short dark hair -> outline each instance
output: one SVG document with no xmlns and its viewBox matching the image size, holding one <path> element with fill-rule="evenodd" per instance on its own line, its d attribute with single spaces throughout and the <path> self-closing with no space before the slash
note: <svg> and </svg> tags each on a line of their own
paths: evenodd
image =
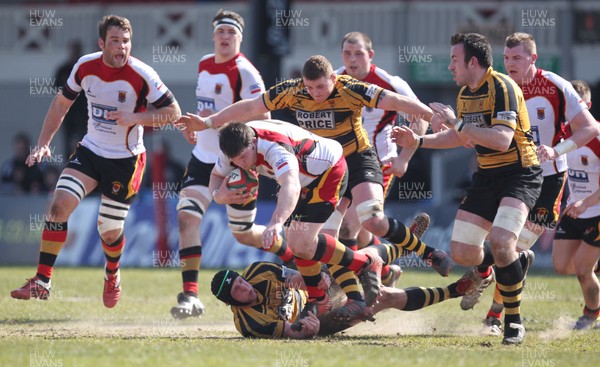
<svg viewBox="0 0 600 367">
<path fill-rule="evenodd" d="M 351 32 L 346 34 L 343 38 L 342 41 L 341 46 L 342 50 L 344 46 L 344 43 L 355 44 L 359 42 L 361 38 L 364 42 L 365 48 L 368 52 L 372 50 L 372 41 L 370 37 L 366 34 L 361 32 L 358 32 L 354 31 L 356 32 Z"/>
<path fill-rule="evenodd" d="M 319 79 L 323 77 L 328 78 L 333 72 L 333 68 L 330 62 L 324 56 L 320 55 L 316 55 L 310 57 L 305 63 L 303 69 L 302 75 L 305 79 L 313 81 Z"/>
<path fill-rule="evenodd" d="M 485 36 L 475 33 L 468 33 L 466 34 L 454 34 L 451 38 L 450 42 L 452 46 L 463 44 L 465 56 L 464 62 L 468 63 L 472 57 L 475 57 L 481 67 L 486 68 L 490 67 L 493 63 L 492 50 L 490 43 Z"/>
<path fill-rule="evenodd" d="M 256 135 L 253 129 L 244 123 L 236 122 L 232 122 L 221 128 L 219 132 L 219 145 L 220 149 L 229 159 L 237 156 L 246 148 L 251 145 L 253 139 Z"/>
<path fill-rule="evenodd" d="M 99 37 L 104 41 L 106 41 L 107 30 L 111 27 L 117 27 L 125 30 L 129 32 L 131 38 L 133 34 L 132 29 L 130 22 L 127 18 L 115 15 L 105 15 L 98 24 L 99 33 Z"/>
<path fill-rule="evenodd" d="M 242 28 L 240 31 L 242 31 L 242 33 L 245 26 L 244 19 L 241 15 L 233 11 L 220 9 L 215 16 L 212 21 L 213 23 L 219 20 L 226 18 L 230 18 L 234 20 L 240 24 Z"/>
</svg>

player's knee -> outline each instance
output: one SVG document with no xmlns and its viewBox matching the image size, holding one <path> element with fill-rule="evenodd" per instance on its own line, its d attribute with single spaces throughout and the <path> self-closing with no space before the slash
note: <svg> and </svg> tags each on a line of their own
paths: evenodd
<svg viewBox="0 0 600 367">
<path fill-rule="evenodd" d="M 314 249 L 311 248 L 307 246 L 301 241 L 288 239 L 287 245 L 290 250 L 294 255 L 295 256 L 304 259 L 312 259 L 314 255 Z"/>
<path fill-rule="evenodd" d="M 554 271 L 559 274 L 564 275 L 569 275 L 570 271 L 568 264 L 568 263 L 560 261 L 554 261 L 553 263 Z"/>
<path fill-rule="evenodd" d="M 516 241 L 516 240 L 521 232 L 527 219 L 527 214 L 517 208 L 506 206 L 500 206 L 494 219 L 492 227 L 492 236 L 498 237 L 498 241 Z M 498 231 L 499 228 L 503 229 L 505 231 Z"/>
<path fill-rule="evenodd" d="M 118 202 L 105 197 L 104 196 L 101 200 L 98 217 L 98 230 L 101 237 L 106 243 L 114 243 L 118 238 L 122 232 L 130 205 Z"/>
<path fill-rule="evenodd" d="M 376 199 L 366 200 L 367 201 L 362 202 L 356 206 L 356 211 L 360 222 L 364 227 L 366 222 L 375 223 L 379 220 L 381 220 L 385 217 L 383 211 L 383 203 L 379 200 Z"/>
<path fill-rule="evenodd" d="M 458 219 L 456 219 L 454 223 L 451 239 L 451 257 L 458 265 L 469 266 L 478 265 L 483 259 L 483 255 L 482 251 L 483 243 L 488 233 L 487 230 L 469 222 Z"/>
<path fill-rule="evenodd" d="M 475 266 L 480 264 L 483 259 L 483 255 L 482 248 L 478 246 L 468 245 L 463 243 L 459 243 L 452 241 L 450 246 L 451 252 L 450 252 L 452 260 L 458 265 L 465 266 Z"/>
<path fill-rule="evenodd" d="M 184 211 L 179 211 L 177 215 L 179 231 L 184 233 L 193 230 L 198 229 L 201 224 L 201 217 L 192 214 Z"/>
<path fill-rule="evenodd" d="M 381 236 L 385 235 L 387 231 L 386 228 L 388 222 L 386 218 L 382 216 L 376 216 L 370 218 L 361 224 L 363 228 L 372 233 Z"/>
<path fill-rule="evenodd" d="M 121 236 L 123 232 L 123 229 L 116 229 L 114 230 L 108 231 L 100 234 L 100 236 L 103 242 L 107 244 L 112 244 L 116 242 Z"/>
<path fill-rule="evenodd" d="M 181 196 L 175 209 L 178 211 L 178 221 L 193 221 L 194 217 L 196 219 L 196 223 L 202 220 L 202 217 L 206 209 L 202 203 L 202 201 L 196 198 L 188 196 L 187 197 Z"/>
</svg>

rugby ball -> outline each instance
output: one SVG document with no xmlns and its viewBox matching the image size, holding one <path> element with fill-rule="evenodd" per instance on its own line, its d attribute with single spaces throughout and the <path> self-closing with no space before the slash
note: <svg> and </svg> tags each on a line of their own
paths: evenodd
<svg viewBox="0 0 600 367">
<path fill-rule="evenodd" d="M 232 190 L 236 190 L 241 188 L 245 188 L 244 193 L 250 192 L 253 198 L 257 196 L 258 186 L 259 183 L 258 176 L 253 170 L 247 171 L 240 168 L 236 168 L 229 173 L 227 184 L 228 188 Z"/>
</svg>

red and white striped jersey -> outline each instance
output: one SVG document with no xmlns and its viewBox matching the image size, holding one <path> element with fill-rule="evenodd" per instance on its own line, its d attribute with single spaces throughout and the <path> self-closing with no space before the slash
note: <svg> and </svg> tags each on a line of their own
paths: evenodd
<svg viewBox="0 0 600 367">
<path fill-rule="evenodd" d="M 277 180 L 282 174 L 290 170 L 299 170 L 301 187 L 306 187 L 316 178 L 340 161 L 343 155 L 343 148 L 337 141 L 315 135 L 309 131 L 292 124 L 278 120 L 259 120 L 246 123 L 255 130 L 257 135 L 257 156 L 256 169 L 257 173 Z M 221 152 L 215 166 L 216 172 L 225 177 L 235 168 L 227 157 Z"/>
<path fill-rule="evenodd" d="M 84 91 L 88 102 L 88 113 L 87 132 L 82 140 L 81 144 L 99 156 L 112 159 L 124 158 L 139 154 L 145 151 L 143 143 L 143 128 L 140 124 L 130 127 L 117 125 L 114 120 L 109 120 L 106 116 L 109 111 L 145 112 L 149 101 L 154 107 L 159 108 L 170 105 L 174 100 L 173 96 L 167 87 L 163 84 L 158 75 L 152 68 L 141 61 L 131 56 L 125 66 L 121 68 L 112 68 L 104 64 L 102 60 L 102 52 L 96 52 L 81 57 L 75 65 L 63 89 L 63 96 L 74 101 L 80 91 Z"/>
<path fill-rule="evenodd" d="M 600 189 L 600 135 L 583 146 L 566 154 L 568 165 L 568 179 L 570 194 L 568 201 L 569 204 L 582 200 L 591 195 Z M 578 217 L 582 218 L 588 218 L 600 216 L 600 204 L 589 208 Z M 566 137 L 571 136 L 570 126 L 567 124 Z"/>
<path fill-rule="evenodd" d="M 215 113 L 236 102 L 243 99 L 253 99 L 265 92 L 265 86 L 259 72 L 243 54 L 239 53 L 235 58 L 223 63 L 216 63 L 214 54 L 205 55 L 199 63 L 196 92 L 198 113 L 204 109 L 211 110 Z M 192 153 L 196 158 L 205 163 L 214 163 L 219 155 L 218 134 L 217 129 L 207 129 L 196 133 L 197 141 Z"/>
<path fill-rule="evenodd" d="M 553 147 L 560 142 L 564 135 L 564 126 L 566 122 L 571 120 L 579 113 L 587 107 L 568 81 L 552 72 L 539 69 L 530 83 L 525 86 L 521 86 L 526 102 L 532 133 L 536 146 L 545 145 Z M 568 166 L 564 155 L 551 162 L 545 162 L 541 164 L 544 176 L 552 175 L 566 170 Z"/>
<path fill-rule="evenodd" d="M 397 151 L 396 144 L 390 140 L 390 135 L 398 113 L 395 111 L 387 111 L 380 109 L 367 107 L 363 107 L 362 112 L 362 122 L 372 144 L 375 148 L 380 162 L 386 161 L 397 156 Z M 362 81 L 377 85 L 383 88 L 414 99 L 418 99 L 408 84 L 400 77 L 391 75 L 384 70 L 371 63 L 370 71 Z M 335 72 L 340 75 L 346 73 L 345 67 L 341 67 Z"/>
</svg>

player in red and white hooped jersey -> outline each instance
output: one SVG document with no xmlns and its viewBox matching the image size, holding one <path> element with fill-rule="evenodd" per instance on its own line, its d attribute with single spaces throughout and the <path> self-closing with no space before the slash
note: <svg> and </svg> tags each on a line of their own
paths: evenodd
<svg viewBox="0 0 600 367">
<path fill-rule="evenodd" d="M 568 166 L 568 178 L 570 193 L 568 202 L 555 234 L 553 246 L 553 263 L 556 271 L 562 274 L 576 274 L 582 290 L 585 305 L 583 310 L 583 314 L 575 323 L 574 328 L 580 330 L 594 327 L 600 315 L 600 284 L 596 275 L 599 270 L 600 252 L 600 136 L 597 136 L 585 145 L 566 154 Z M 586 104 L 591 107 L 591 92 L 588 84 L 580 80 L 570 82 Z M 566 137 L 570 137 L 572 133 L 570 122 L 566 130 Z"/>
<path fill-rule="evenodd" d="M 298 170 L 299 183 L 302 188 L 307 187 L 321 175 L 338 163 L 343 155 L 343 150 L 339 143 L 316 135 L 311 132 L 282 121 L 273 120 L 253 121 L 247 123 L 256 133 L 256 143 L 257 159 L 252 168 L 259 174 L 277 180 L 286 172 L 293 170 Z M 227 176 L 236 166 L 222 151 L 213 172 L 223 177 Z M 336 206 L 337 201 L 331 203 Z"/>
<path fill-rule="evenodd" d="M 219 153 L 218 132 L 212 129 L 199 132 L 184 132 L 184 136 L 194 147 L 183 178 L 179 202 L 177 206 L 179 229 L 179 257 L 186 260 L 182 264 L 182 292 L 177 297 L 178 304 L 171 309 L 171 313 L 176 319 L 202 315 L 204 307 L 198 298 L 198 273 L 201 262 L 202 248 L 200 236 L 200 227 L 203 215 L 212 201 L 212 196 L 208 186 L 210 175 Z M 244 27 L 244 19 L 237 13 L 221 9 L 212 20 L 213 31 L 214 53 L 206 55 L 199 61 L 196 92 L 198 116 L 208 116 L 240 100 L 257 98 L 265 91 L 264 83 L 258 71 L 240 51 Z M 238 242 L 259 247 L 264 226 L 257 226 L 234 232 L 234 236 Z M 271 251 L 281 256 L 283 261 L 292 260 L 292 255 L 283 242 L 274 246 Z M 269 118 L 270 114 L 266 113 L 256 116 L 248 116 L 247 121 L 253 118 Z"/>
<path fill-rule="evenodd" d="M 106 259 L 103 298 L 104 305 L 109 308 L 115 307 L 120 297 L 120 281 L 119 262 L 125 243 L 123 232 L 124 222 L 131 203 L 135 198 L 139 189 L 145 165 L 145 151 L 142 138 L 142 125 L 152 126 L 170 123 L 180 117 L 180 108 L 170 91 L 151 68 L 130 55 L 132 28 L 128 19 L 113 15 L 103 17 L 99 24 L 99 47 L 103 51 L 84 56 L 77 62 L 62 92 L 56 95 L 47 114 L 36 146 L 26 160 L 30 166 L 51 155 L 49 144 L 79 92 L 85 93 L 88 101 L 88 132 L 71 156 L 57 183 L 52 201 L 42 235 L 40 254 L 37 274 L 22 287 L 11 292 L 12 298 L 25 299 L 35 298 L 48 299 L 50 292 L 50 280 L 54 264 L 67 236 L 67 221 L 81 200 L 97 187 L 102 194 L 98 220 L 98 229 Z M 151 103 L 157 110 L 146 111 L 147 103 Z"/>
<path fill-rule="evenodd" d="M 504 50 L 504 64 L 508 75 L 521 87 L 525 99 L 534 142 L 538 147 L 543 145 L 560 148 L 561 144 L 576 144 L 575 147 L 584 144 L 595 136 L 598 132 L 595 122 L 587 107 L 567 80 L 552 72 L 537 68 L 535 64 L 538 56 L 535 41 L 530 34 L 517 32 L 507 37 Z M 537 201 L 530 211 L 528 219 L 519 235 L 517 246 L 522 250 L 530 249 L 546 228 L 553 229 L 559 217 L 567 167 L 566 156 L 559 155 L 553 160 L 548 160 L 541 163 L 544 178 L 540 195 Z M 486 317 L 486 324 L 491 327 L 494 334 L 500 334 L 496 328 L 500 326 L 500 318 L 503 308 L 499 292 L 496 288 L 493 303 Z M 572 121 L 578 135 L 562 143 L 566 121 Z"/>
<path fill-rule="evenodd" d="M 308 297 L 307 305 L 297 321 L 308 316 L 309 311 L 319 315 L 329 311 L 332 303 L 323 289 L 319 286 L 321 263 L 340 266 L 360 275 L 365 297 L 360 292 L 357 285 L 353 289 L 343 288 L 349 300 L 343 308 L 349 317 L 364 318 L 372 311 L 370 306 L 379 292 L 379 280 L 371 281 L 380 274 L 383 261 L 376 250 L 369 253 L 351 250 L 331 236 L 321 232 L 322 227 L 334 211 L 347 185 L 348 169 L 341 144 L 334 140 L 318 136 L 298 126 L 277 120 L 243 122 L 230 123 L 220 129 L 219 144 L 222 152 L 213 170 L 209 186 L 214 192 L 215 203 L 228 204 L 228 209 L 235 204 L 241 205 L 246 202 L 244 195 L 238 194 L 237 199 L 229 194 L 226 177 L 236 167 L 247 170 L 254 170 L 262 175 L 276 179 L 279 186 L 276 206 L 263 234 L 261 243 L 263 248 L 268 249 L 281 238 L 280 233 L 284 230 L 288 245 L 295 257 L 295 261 L 307 287 Z M 256 207 L 251 207 L 246 216 L 230 219 L 230 227 L 234 230 L 236 226 L 251 226 L 256 216 Z M 350 278 L 345 278 L 348 282 L 356 280 L 350 272 Z M 302 328 L 299 323 L 295 327 Z"/>
</svg>

